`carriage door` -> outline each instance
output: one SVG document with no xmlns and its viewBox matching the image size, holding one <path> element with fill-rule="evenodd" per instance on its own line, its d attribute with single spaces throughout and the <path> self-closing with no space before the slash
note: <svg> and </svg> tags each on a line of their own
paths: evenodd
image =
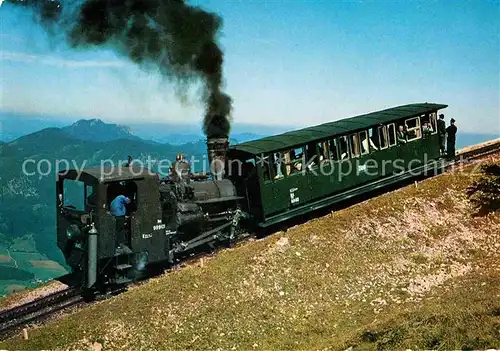
<svg viewBox="0 0 500 351">
<path fill-rule="evenodd" d="M 292 149 L 286 153 L 285 162 L 286 183 L 286 187 L 283 194 L 287 201 L 290 207 L 300 206 L 311 199 L 311 191 L 310 174 L 308 174 L 307 165 L 306 145 Z"/>
<path fill-rule="evenodd" d="M 289 207 L 289 200 L 288 189 L 282 173 L 282 167 L 280 167 L 281 158 L 280 158 L 279 153 L 270 153 L 259 158 L 262 172 L 262 180 L 261 184 L 262 188 L 262 203 L 265 213 L 268 214 L 279 212 Z"/>
<path fill-rule="evenodd" d="M 423 149 L 421 141 L 422 135 L 421 125 L 419 116 L 405 120 L 405 125 L 407 133 L 407 145 L 406 164 L 406 169 L 417 167 L 421 165 L 421 161 L 423 158 Z"/>
</svg>

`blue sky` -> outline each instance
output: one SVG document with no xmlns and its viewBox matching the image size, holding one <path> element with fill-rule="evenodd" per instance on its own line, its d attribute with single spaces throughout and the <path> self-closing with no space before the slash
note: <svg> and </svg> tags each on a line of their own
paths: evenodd
<svg viewBox="0 0 500 351">
<path fill-rule="evenodd" d="M 301 1 L 297 0 L 267 1 L 198 1 L 194 3 L 219 14 L 224 22 L 220 42 L 225 52 L 226 91 L 234 98 L 233 118 L 235 122 L 279 124 L 303 126 L 321 123 L 402 104 L 426 101 L 449 104 L 444 112 L 447 119 L 455 117 L 459 130 L 500 134 L 500 1 L 483 0 L 457 1 Z M 82 117 L 97 117 L 109 122 L 129 123 L 137 121 L 199 122 L 203 114 L 203 106 L 198 102 L 195 89 L 182 104 L 173 92 L 172 85 L 161 81 L 159 77 L 142 71 L 110 51 L 72 51 L 47 36 L 31 19 L 30 13 L 5 4 L 0 7 L 0 68 L 1 110 L 57 116 L 72 120 Z"/>
</svg>

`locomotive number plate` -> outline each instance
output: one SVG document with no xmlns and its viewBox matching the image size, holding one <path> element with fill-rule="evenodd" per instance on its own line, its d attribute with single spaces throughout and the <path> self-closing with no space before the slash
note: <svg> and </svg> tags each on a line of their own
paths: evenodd
<svg viewBox="0 0 500 351">
<path fill-rule="evenodd" d="M 298 198 L 295 194 L 295 191 L 299 189 L 297 188 L 292 188 L 294 189 L 290 189 L 290 200 L 291 204 L 294 204 L 299 202 L 299 196 Z"/>
</svg>

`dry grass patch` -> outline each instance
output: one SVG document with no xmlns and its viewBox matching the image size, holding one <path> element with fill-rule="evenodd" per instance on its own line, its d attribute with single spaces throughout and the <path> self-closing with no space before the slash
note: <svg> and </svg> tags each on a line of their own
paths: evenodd
<svg viewBox="0 0 500 351">
<path fill-rule="evenodd" d="M 490 267 L 479 267 L 460 278 L 449 281 L 446 287 L 438 289 L 424 299 L 421 306 L 416 307 L 386 315 L 382 320 L 378 320 L 360 329 L 355 337 L 344 344 L 344 348 L 352 347 L 356 350 L 413 349 L 466 350 L 496 348 L 500 347 L 500 267 L 497 262 L 489 261 Z"/>
<path fill-rule="evenodd" d="M 67 288 L 67 286 L 56 280 L 54 281 L 50 281 L 41 285 L 37 287 L 30 287 L 20 286 L 22 287 L 21 291 L 17 290 L 13 293 L 6 296 L 7 297 L 0 298 L 0 311 L 12 308 L 26 303 L 33 300 Z"/>
</svg>

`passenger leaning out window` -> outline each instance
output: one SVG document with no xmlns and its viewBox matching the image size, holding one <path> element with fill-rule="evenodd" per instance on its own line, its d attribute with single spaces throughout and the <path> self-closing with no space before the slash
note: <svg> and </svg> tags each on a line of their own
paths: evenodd
<svg viewBox="0 0 500 351">
<path fill-rule="evenodd" d="M 433 129 L 431 124 L 430 123 L 426 121 L 423 126 L 422 129 L 423 135 L 425 136 L 429 136 L 432 132 L 433 134 Z"/>
<path fill-rule="evenodd" d="M 402 125 L 400 125 L 397 134 L 397 139 L 398 143 L 403 144 L 407 142 L 406 138 L 406 134 Z"/>
</svg>

